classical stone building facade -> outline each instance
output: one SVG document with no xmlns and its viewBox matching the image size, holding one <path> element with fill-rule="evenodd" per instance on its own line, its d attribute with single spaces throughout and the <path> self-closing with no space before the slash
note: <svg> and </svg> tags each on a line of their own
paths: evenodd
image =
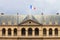
<svg viewBox="0 0 60 40">
<path fill-rule="evenodd" d="M 60 15 L 0 15 L 0 40 L 60 40 Z"/>
</svg>

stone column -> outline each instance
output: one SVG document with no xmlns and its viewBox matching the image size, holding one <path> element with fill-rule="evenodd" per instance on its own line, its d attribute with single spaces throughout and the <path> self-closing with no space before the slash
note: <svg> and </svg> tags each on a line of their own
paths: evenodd
<svg viewBox="0 0 60 40">
<path fill-rule="evenodd" d="M 58 35 L 60 38 L 60 30 L 58 30 Z"/>
<path fill-rule="evenodd" d="M 14 30 L 11 31 L 11 36 L 14 36 Z"/>
<path fill-rule="evenodd" d="M 33 31 L 32 32 L 33 35 L 31 36 L 35 36 L 35 28 L 32 28 Z"/>
<path fill-rule="evenodd" d="M 20 36 L 21 36 L 21 29 L 18 25 L 17 31 L 17 35 Z"/>
<path fill-rule="evenodd" d="M 6 30 L 6 36 L 8 36 L 8 30 Z"/>
<path fill-rule="evenodd" d="M 39 35 L 37 36 L 42 37 L 43 35 L 43 31 L 41 30 L 39 30 Z"/>
<path fill-rule="evenodd" d="M 26 36 L 28 36 L 28 31 L 26 29 Z"/>
<path fill-rule="evenodd" d="M 21 30 L 18 31 L 19 36 L 21 36 Z"/>
<path fill-rule="evenodd" d="M 55 33 L 53 29 L 52 34 L 53 32 L 53 36 L 55 36 Z"/>
<path fill-rule="evenodd" d="M 0 30 L 0 36 L 2 36 L 2 30 Z"/>
<path fill-rule="evenodd" d="M 47 30 L 47 36 L 49 36 L 49 30 Z"/>
</svg>

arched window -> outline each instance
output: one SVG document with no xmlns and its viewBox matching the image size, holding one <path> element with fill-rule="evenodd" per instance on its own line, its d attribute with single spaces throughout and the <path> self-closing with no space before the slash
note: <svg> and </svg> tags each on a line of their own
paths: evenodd
<svg viewBox="0 0 60 40">
<path fill-rule="evenodd" d="M 8 31 L 8 36 L 11 36 L 11 28 L 9 28 Z"/>
<path fill-rule="evenodd" d="M 58 34 L 58 28 L 54 28 L 56 29 L 54 30 L 55 32 L 56 37 Z"/>
<path fill-rule="evenodd" d="M 24 36 L 26 35 L 26 31 L 25 28 L 22 28 L 21 31 L 21 35 Z"/>
<path fill-rule="evenodd" d="M 2 30 L 2 34 L 4 37 L 6 33 L 6 29 L 4 27 Z"/>
<path fill-rule="evenodd" d="M 39 29 L 37 28 L 35 28 L 35 35 L 38 36 L 39 34 Z"/>
<path fill-rule="evenodd" d="M 49 35 L 52 36 L 52 31 L 53 31 L 51 27 L 49 30 Z"/>
<path fill-rule="evenodd" d="M 15 27 L 14 32 L 14 36 L 17 36 L 17 29 Z"/>
<path fill-rule="evenodd" d="M 31 36 L 32 34 L 32 30 L 33 32 L 32 28 L 29 28 L 28 31 L 28 35 Z"/>
<path fill-rule="evenodd" d="M 45 27 L 43 30 L 43 35 L 46 36 L 47 35 L 47 31 Z"/>
</svg>

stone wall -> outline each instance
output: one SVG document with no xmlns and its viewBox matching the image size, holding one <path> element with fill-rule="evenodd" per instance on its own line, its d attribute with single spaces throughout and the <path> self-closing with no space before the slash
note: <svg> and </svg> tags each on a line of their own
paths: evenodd
<svg viewBox="0 0 60 40">
<path fill-rule="evenodd" d="M 60 38 L 0 38 L 0 40 L 60 40 Z"/>
</svg>

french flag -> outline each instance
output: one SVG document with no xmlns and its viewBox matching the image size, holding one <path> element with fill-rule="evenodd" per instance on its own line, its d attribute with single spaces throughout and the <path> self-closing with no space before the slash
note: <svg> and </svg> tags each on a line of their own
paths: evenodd
<svg viewBox="0 0 60 40">
<path fill-rule="evenodd" d="M 31 9 L 35 10 L 36 8 L 31 5 L 30 4 L 30 9 Z"/>
</svg>

